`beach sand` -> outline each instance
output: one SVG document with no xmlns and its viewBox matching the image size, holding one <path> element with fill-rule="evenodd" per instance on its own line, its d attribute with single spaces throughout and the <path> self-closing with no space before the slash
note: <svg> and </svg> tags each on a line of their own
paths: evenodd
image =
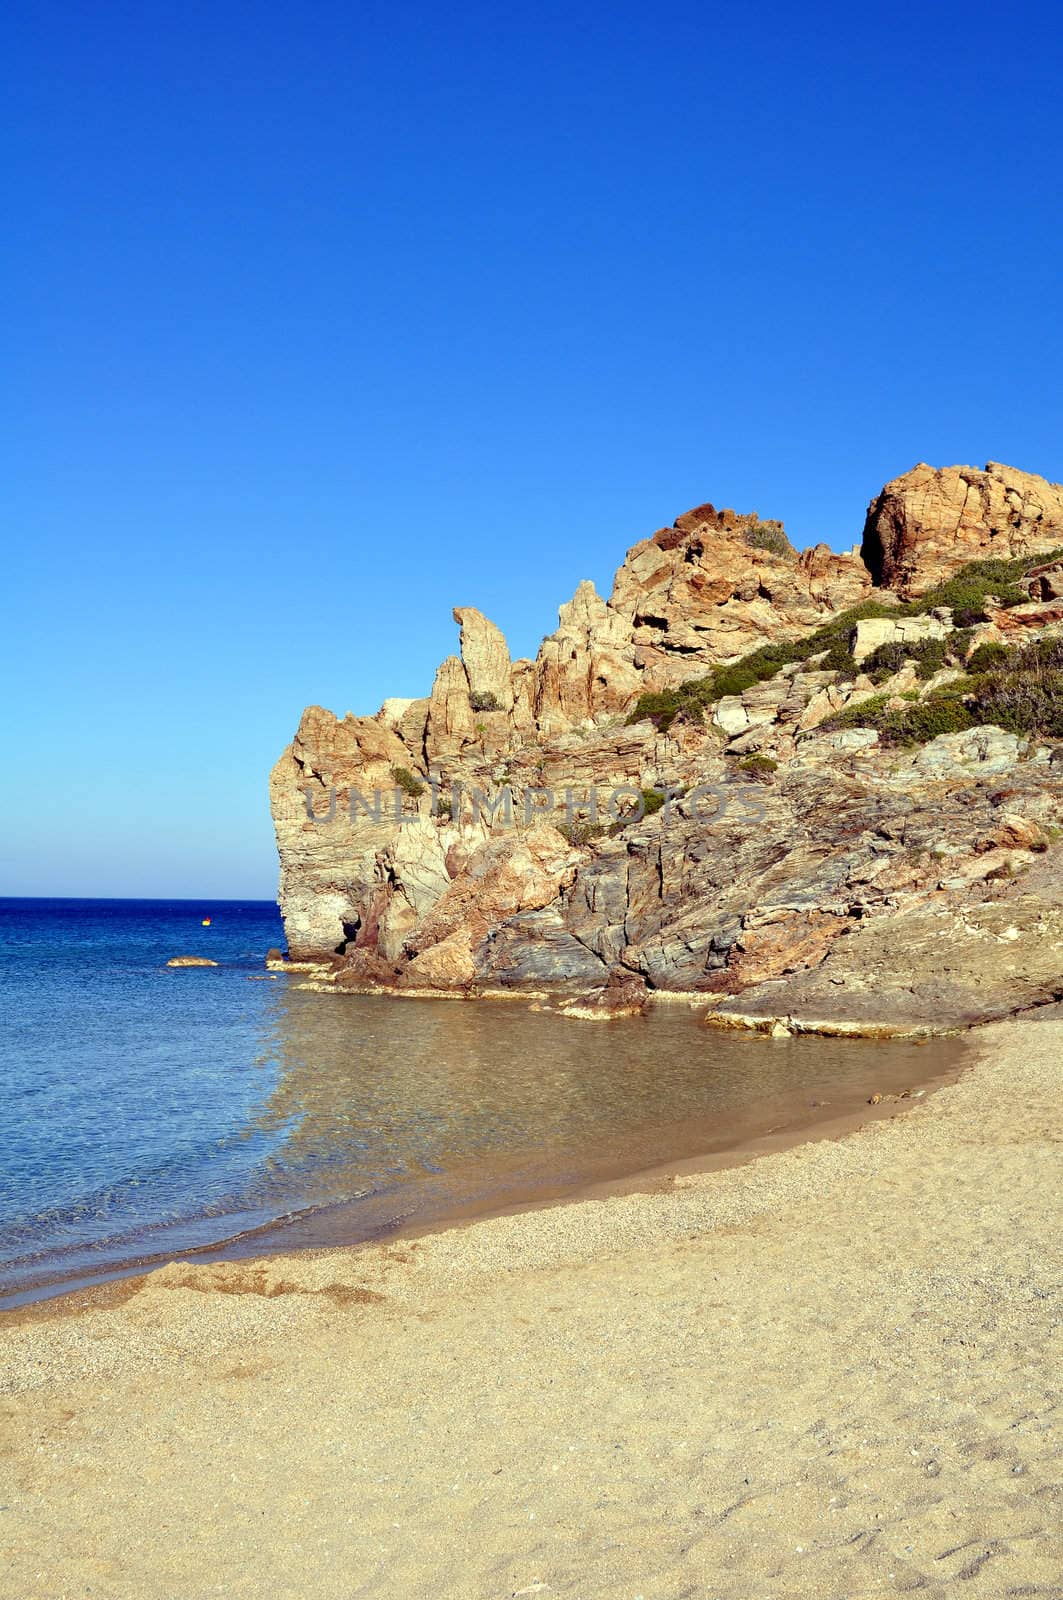
<svg viewBox="0 0 1063 1600">
<path fill-rule="evenodd" d="M 1056 1433 L 1063 1368 L 1060 1333 L 1063 1166 L 1063 1019 L 982 1029 L 972 1070 L 913 1109 L 835 1140 L 817 1140 L 731 1170 L 684 1175 L 668 1187 L 509 1215 L 386 1245 L 218 1265 L 175 1265 L 99 1294 L 95 1308 L 37 1307 L 0 1324 L 0 1595 L 13 1596 L 279 1597 L 492 1600 L 518 1595 L 645 1600 L 859 1600 L 876 1595 L 1063 1597 L 1063 1462 Z"/>
</svg>

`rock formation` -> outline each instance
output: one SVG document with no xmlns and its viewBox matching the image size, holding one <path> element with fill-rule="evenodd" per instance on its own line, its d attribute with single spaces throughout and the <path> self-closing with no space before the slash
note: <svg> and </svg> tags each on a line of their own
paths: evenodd
<svg viewBox="0 0 1063 1600">
<path fill-rule="evenodd" d="M 572 1015 L 628 1015 L 654 989 L 697 993 L 718 1021 L 847 1027 L 956 1025 L 1038 1003 L 1063 991 L 1063 799 L 1051 740 L 973 721 L 964 663 L 983 642 L 1002 648 L 1063 635 L 1063 562 L 1036 560 L 1063 546 L 1063 489 L 993 464 L 985 470 L 918 468 L 887 486 L 869 511 L 863 556 L 792 550 L 779 524 L 703 506 L 627 552 L 608 602 L 583 582 L 533 660 L 512 661 L 501 631 L 474 607 L 456 607 L 461 652 L 443 661 L 427 698 L 386 701 L 375 717 L 342 717 L 311 706 L 271 776 L 271 799 L 281 859 L 280 899 L 292 959 L 318 964 L 312 981 L 343 989 L 560 991 Z M 1029 556 L 1007 609 L 992 608 L 974 632 L 958 630 L 947 606 L 904 604 L 974 558 Z M 671 690 L 768 643 L 795 645 L 764 680 L 709 697 L 703 711 L 657 722 L 634 711 L 642 695 Z M 900 744 L 877 731 L 918 709 L 919 741 Z M 811 631 L 842 617 L 833 651 L 797 647 Z"/>
<path fill-rule="evenodd" d="M 923 463 L 888 484 L 869 506 L 861 547 L 863 559 L 876 584 L 896 591 L 905 599 L 917 597 L 974 559 L 1029 556 L 1063 547 L 1063 485 L 990 461 L 982 472 L 970 467 L 933 468 Z"/>
<path fill-rule="evenodd" d="M 610 606 L 632 623 L 636 664 L 653 684 L 675 683 L 695 675 L 697 668 L 740 657 L 764 642 L 795 638 L 836 612 L 859 603 L 870 591 L 871 581 L 864 563 L 853 555 L 836 555 L 824 544 L 797 555 L 779 524 L 704 505 L 678 518 L 674 526 L 631 548 L 616 575 Z"/>
</svg>

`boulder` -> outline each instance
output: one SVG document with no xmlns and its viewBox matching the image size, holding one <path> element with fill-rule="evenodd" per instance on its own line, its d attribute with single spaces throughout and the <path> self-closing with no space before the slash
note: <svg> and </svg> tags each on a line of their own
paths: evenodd
<svg viewBox="0 0 1063 1600">
<path fill-rule="evenodd" d="M 1052 601 L 1063 600 L 1063 561 L 1057 561 L 1036 568 L 1027 575 L 1022 584 L 1034 601 Z"/>
<path fill-rule="evenodd" d="M 428 912 L 410 919 L 401 948 L 421 981 L 428 972 L 434 985 L 442 986 L 448 971 L 455 982 L 467 982 L 473 974 L 476 952 L 491 944 L 501 926 L 517 915 L 550 905 L 573 876 L 580 856 L 555 828 L 543 821 L 524 831 L 506 829 L 489 838 L 460 862 L 460 869 Z M 443 955 L 428 959 L 430 951 L 445 944 Z"/>
<path fill-rule="evenodd" d="M 1053 551 L 1063 545 L 1063 486 L 992 461 L 982 471 L 965 465 L 937 469 L 922 463 L 886 485 L 869 506 L 861 548 L 864 561 L 875 583 L 908 599 L 921 596 L 969 562 L 985 558 L 1011 558 Z"/>
<path fill-rule="evenodd" d="M 712 723 L 730 739 L 742 733 L 750 726 L 750 716 L 739 696 L 724 696 L 717 704 L 713 712 Z"/>
<path fill-rule="evenodd" d="M 921 773 L 938 777 L 969 776 L 973 774 L 983 777 L 1000 774 L 1012 768 L 1019 759 L 1020 740 L 1017 735 L 988 724 L 969 730 L 939 736 L 922 747 L 912 760 L 912 765 Z"/>
<path fill-rule="evenodd" d="M 642 1014 L 647 1010 L 649 995 L 644 981 L 632 973 L 618 969 L 611 973 L 607 983 L 561 1006 L 561 1015 L 580 1020 L 613 1020 Z"/>
<path fill-rule="evenodd" d="M 951 623 L 933 614 L 919 616 L 892 618 L 870 618 L 856 622 L 852 650 L 853 662 L 860 664 L 877 649 L 884 644 L 911 645 L 919 644 L 928 640 L 945 638 L 952 629 Z"/>
</svg>

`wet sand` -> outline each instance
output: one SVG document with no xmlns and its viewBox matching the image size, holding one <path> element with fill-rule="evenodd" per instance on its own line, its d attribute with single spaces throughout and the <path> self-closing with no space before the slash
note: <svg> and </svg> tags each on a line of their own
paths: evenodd
<svg viewBox="0 0 1063 1600">
<path fill-rule="evenodd" d="M 1005 1024 L 979 1032 L 973 1068 L 910 1111 L 722 1171 L 684 1172 L 657 1188 L 516 1213 L 378 1246 L 168 1268 L 105 1291 L 76 1314 L 42 1305 L 2 1325 L 2 1595 L 387 1597 L 486 1600 L 506 1596 L 860 1600 L 876 1594 L 1060 1596 L 1063 1570 L 1059 1443 L 1063 1113 L 1063 1020 Z"/>
</svg>

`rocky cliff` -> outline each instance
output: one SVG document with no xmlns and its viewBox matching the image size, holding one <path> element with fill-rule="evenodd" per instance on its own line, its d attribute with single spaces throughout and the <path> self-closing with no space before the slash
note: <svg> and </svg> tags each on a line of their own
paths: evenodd
<svg viewBox="0 0 1063 1600">
<path fill-rule="evenodd" d="M 460 653 L 445 659 L 424 699 L 387 701 L 372 718 L 309 709 L 271 776 L 271 797 L 281 861 L 280 899 L 292 959 L 317 964 L 315 980 L 341 988 L 555 992 L 583 1015 L 633 1010 L 654 990 L 700 994 L 718 1020 L 790 1019 L 790 1025 L 925 1027 L 1007 1013 L 1063 994 L 1063 807 L 1055 742 L 1063 727 L 1063 488 L 993 463 L 985 469 L 915 467 L 872 501 L 859 554 L 793 550 L 780 524 L 703 505 L 628 551 L 607 602 L 583 582 L 533 660 L 511 660 L 503 633 L 474 607 L 456 607 Z"/>
<path fill-rule="evenodd" d="M 1063 486 L 1049 483 L 1042 478 L 990 461 L 982 472 L 966 466 L 938 469 L 922 464 L 887 485 L 869 506 L 860 552 L 873 581 L 912 599 L 972 561 L 1032 555 L 1059 545 L 1063 531 Z"/>
</svg>

